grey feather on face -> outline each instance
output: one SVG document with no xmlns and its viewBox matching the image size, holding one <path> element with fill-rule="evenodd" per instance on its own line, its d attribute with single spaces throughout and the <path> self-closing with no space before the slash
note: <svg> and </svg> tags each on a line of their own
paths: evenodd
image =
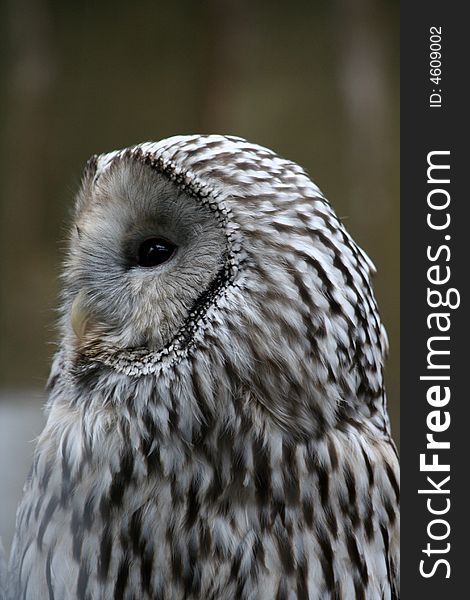
<svg viewBox="0 0 470 600">
<path fill-rule="evenodd" d="M 66 278 L 67 293 L 70 299 L 81 293 L 82 310 L 90 322 L 84 339 L 78 341 L 85 346 L 98 345 L 120 348 L 145 346 L 151 349 L 161 348 L 172 338 L 202 291 L 206 289 L 223 266 L 226 255 L 224 231 L 208 208 L 197 203 L 166 178 L 139 162 L 121 160 L 105 173 L 81 201 L 76 220 L 77 231 L 72 238 Z M 138 248 L 145 240 L 153 237 L 167 239 L 177 247 L 172 259 L 157 269 L 141 268 L 137 263 Z"/>
<path fill-rule="evenodd" d="M 10 568 L 10 598 L 172 599 L 257 600 L 287 599 L 390 600 L 398 598 L 398 461 L 389 430 L 383 374 L 387 342 L 371 286 L 372 263 L 349 235 L 322 193 L 299 166 L 239 137 L 194 135 L 174 137 L 91 158 L 78 195 L 64 272 L 60 349 L 55 358 L 49 382 L 48 423 L 38 442 L 32 472 L 20 504 Z M 163 260 L 142 262 L 141 251 L 153 240 L 163 244 Z"/>
</svg>

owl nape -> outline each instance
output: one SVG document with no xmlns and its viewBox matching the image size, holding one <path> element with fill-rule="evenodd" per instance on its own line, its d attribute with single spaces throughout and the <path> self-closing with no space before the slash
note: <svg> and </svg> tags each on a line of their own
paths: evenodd
<svg viewBox="0 0 470 600">
<path fill-rule="evenodd" d="M 32 469 L 18 510 L 16 532 L 9 567 L 7 597 L 11 600 L 118 600 L 233 600 L 390 600 L 399 598 L 398 460 L 390 431 L 383 377 L 387 340 L 370 283 L 375 267 L 354 242 L 320 191 L 299 166 L 241 138 L 217 135 L 192 135 L 145 143 L 89 159 L 77 197 L 64 270 L 60 317 L 60 347 L 54 359 L 48 386 L 47 424 L 37 443 Z"/>
</svg>

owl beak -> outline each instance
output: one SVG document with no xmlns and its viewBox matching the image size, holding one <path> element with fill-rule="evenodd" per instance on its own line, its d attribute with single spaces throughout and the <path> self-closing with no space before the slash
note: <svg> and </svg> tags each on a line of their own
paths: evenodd
<svg viewBox="0 0 470 600">
<path fill-rule="evenodd" d="M 88 327 L 89 319 L 89 314 L 85 302 L 85 293 L 81 290 L 75 298 L 72 304 L 71 311 L 71 322 L 72 328 L 77 338 L 82 339 L 85 335 Z"/>
</svg>

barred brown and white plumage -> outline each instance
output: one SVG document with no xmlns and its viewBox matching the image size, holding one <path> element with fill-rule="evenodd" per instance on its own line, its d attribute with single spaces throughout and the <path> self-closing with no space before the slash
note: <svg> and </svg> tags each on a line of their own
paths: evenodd
<svg viewBox="0 0 470 600">
<path fill-rule="evenodd" d="M 55 358 L 49 383 L 48 422 L 39 440 L 31 472 L 17 516 L 17 528 L 10 566 L 10 597 L 31 599 L 261 599 L 398 599 L 398 465 L 386 411 L 383 366 L 387 343 L 370 283 L 373 265 L 345 230 L 325 198 L 300 167 L 266 149 L 235 137 L 214 135 L 177 136 L 92 158 L 88 163 L 78 197 L 64 277 L 60 349 Z"/>
</svg>

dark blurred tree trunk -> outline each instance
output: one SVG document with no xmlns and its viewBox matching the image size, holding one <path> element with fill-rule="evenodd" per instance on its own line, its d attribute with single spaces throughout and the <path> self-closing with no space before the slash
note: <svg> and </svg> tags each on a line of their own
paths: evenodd
<svg viewBox="0 0 470 600">
<path fill-rule="evenodd" d="M 240 12 L 247 9 L 243 2 L 236 3 L 231 0 L 210 0 L 204 4 L 206 14 L 205 43 L 205 64 L 201 70 L 200 87 L 198 96 L 201 103 L 200 111 L 202 131 L 212 133 L 234 133 L 223 130 L 223 124 L 229 121 L 237 93 L 236 85 L 239 66 L 239 59 L 238 50 L 240 39 L 243 35 L 243 25 Z"/>
<path fill-rule="evenodd" d="M 345 139 L 347 146 L 347 163 L 350 167 L 350 201 L 355 210 L 365 208 L 368 203 L 364 195 L 364 183 L 371 193 L 376 193 L 385 177 L 386 166 L 391 161 L 387 117 L 389 106 L 387 88 L 388 82 L 384 44 L 386 33 L 379 28 L 381 21 L 374 13 L 383 9 L 373 0 L 339 0 L 340 12 L 340 41 L 339 80 L 346 118 L 347 128 Z M 361 211 L 361 221 L 365 232 L 374 224 L 382 218 L 387 209 L 386 205 L 378 199 L 376 206 L 377 212 Z M 362 189 L 361 195 L 357 192 Z"/>
<path fill-rule="evenodd" d="M 372 0 L 337 0 L 339 23 L 339 83 L 346 125 L 344 138 L 348 179 L 348 201 L 351 218 L 348 222 L 366 250 L 368 246 L 376 249 L 375 255 L 371 257 L 379 268 L 377 290 L 379 305 L 385 313 L 393 316 L 386 325 L 393 351 L 387 365 L 386 374 L 393 373 L 393 377 L 386 378 L 389 397 L 394 399 L 390 406 L 395 438 L 399 440 L 398 430 L 399 360 L 399 214 L 396 208 L 399 202 L 399 177 L 398 144 L 399 128 L 398 111 L 393 107 L 399 103 L 398 90 L 392 89 L 390 67 L 396 56 L 390 57 L 391 51 L 396 52 L 398 40 L 390 39 L 390 11 L 394 8 Z M 392 183 L 393 189 L 384 187 Z"/>
<path fill-rule="evenodd" d="M 1 187 L 2 209 L 0 230 L 2 265 L 1 282 L 1 304 L 0 379 L 4 385 L 13 385 L 19 381 L 25 383 L 23 370 L 34 375 L 30 385 L 42 385 L 46 369 L 44 362 L 44 348 L 50 333 L 46 331 L 46 324 L 50 319 L 43 307 L 52 305 L 53 292 L 50 285 L 50 268 L 44 225 L 48 217 L 46 179 L 43 172 L 49 168 L 47 163 L 48 145 L 49 97 L 54 77 L 54 59 L 51 44 L 51 26 L 48 3 L 44 0 L 12 0 L 4 6 L 4 28 L 6 32 L 3 84 L 2 167 Z"/>
</svg>

